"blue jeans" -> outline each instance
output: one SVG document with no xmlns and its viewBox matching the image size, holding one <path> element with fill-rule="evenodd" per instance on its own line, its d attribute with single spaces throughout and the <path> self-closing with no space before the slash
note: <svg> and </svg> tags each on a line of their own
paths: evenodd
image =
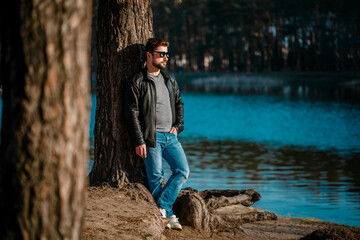
<svg viewBox="0 0 360 240">
<path fill-rule="evenodd" d="M 150 190 L 159 208 L 165 209 L 167 213 L 167 217 L 171 217 L 173 214 L 172 207 L 182 187 L 187 180 L 189 175 L 189 167 L 185 153 L 176 135 L 166 132 L 156 132 L 156 147 L 147 147 L 147 157 L 144 159 Z M 162 158 L 166 160 L 172 170 L 172 174 L 167 181 L 166 185 L 162 188 L 163 171 Z"/>
</svg>

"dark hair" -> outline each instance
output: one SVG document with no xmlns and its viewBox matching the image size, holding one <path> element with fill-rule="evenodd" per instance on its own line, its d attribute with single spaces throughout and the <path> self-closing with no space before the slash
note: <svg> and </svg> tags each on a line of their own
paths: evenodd
<svg viewBox="0 0 360 240">
<path fill-rule="evenodd" d="M 157 47 L 162 46 L 168 47 L 169 45 L 169 43 L 161 39 L 155 38 L 149 38 L 147 42 L 145 48 L 145 53 L 148 52 L 154 51 Z"/>
</svg>

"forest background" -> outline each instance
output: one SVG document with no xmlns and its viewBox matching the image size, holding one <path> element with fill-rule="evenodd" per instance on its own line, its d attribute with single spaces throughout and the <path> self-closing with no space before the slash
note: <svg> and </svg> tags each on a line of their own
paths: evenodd
<svg viewBox="0 0 360 240">
<path fill-rule="evenodd" d="M 360 2 L 345 0 L 308 0 L 296 1 L 274 0 L 200 0 L 196 1 L 186 0 L 179 1 L 153 0 L 152 5 L 154 16 L 154 26 L 155 36 L 169 41 L 172 58 L 167 69 L 172 72 L 262 72 L 285 71 L 360 71 L 360 53 Z M 96 37 L 98 0 L 94 0 L 93 17 L 92 66 L 93 85 L 96 77 Z"/>
</svg>

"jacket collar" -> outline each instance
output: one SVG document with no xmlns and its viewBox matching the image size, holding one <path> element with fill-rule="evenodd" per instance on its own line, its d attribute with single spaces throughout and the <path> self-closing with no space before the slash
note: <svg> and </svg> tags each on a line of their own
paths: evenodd
<svg viewBox="0 0 360 240">
<path fill-rule="evenodd" d="M 144 80 L 147 81 L 153 81 L 147 77 L 148 74 L 146 66 L 145 66 L 142 71 Z M 162 70 L 160 70 L 160 75 L 161 73 L 164 78 L 167 83 L 169 81 L 171 77 L 166 72 Z"/>
</svg>

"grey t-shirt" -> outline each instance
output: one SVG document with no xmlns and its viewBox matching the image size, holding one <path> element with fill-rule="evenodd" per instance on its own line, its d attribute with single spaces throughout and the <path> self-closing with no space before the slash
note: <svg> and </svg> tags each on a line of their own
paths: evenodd
<svg viewBox="0 0 360 240">
<path fill-rule="evenodd" d="M 169 132 L 171 128 L 172 124 L 172 114 L 171 110 L 169 92 L 164 79 L 161 73 L 157 76 L 153 76 L 155 75 L 148 74 L 148 78 L 154 81 L 156 88 L 156 94 L 157 98 L 156 107 L 156 131 L 161 132 Z"/>
</svg>

